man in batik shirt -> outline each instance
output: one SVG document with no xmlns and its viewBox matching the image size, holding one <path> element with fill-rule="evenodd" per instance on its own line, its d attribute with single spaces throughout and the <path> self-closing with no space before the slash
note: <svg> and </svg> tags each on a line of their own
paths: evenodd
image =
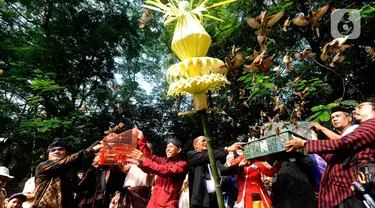
<svg viewBox="0 0 375 208">
<path fill-rule="evenodd" d="M 33 204 L 33 208 L 73 208 L 73 194 L 74 178 L 76 174 L 73 170 L 82 164 L 82 160 L 91 156 L 96 152 L 98 152 L 103 145 L 98 142 L 86 149 L 71 155 L 68 155 L 67 146 L 60 140 L 56 140 L 49 145 L 47 153 L 48 153 L 48 160 L 39 164 L 36 170 L 36 183 L 35 198 Z"/>
</svg>

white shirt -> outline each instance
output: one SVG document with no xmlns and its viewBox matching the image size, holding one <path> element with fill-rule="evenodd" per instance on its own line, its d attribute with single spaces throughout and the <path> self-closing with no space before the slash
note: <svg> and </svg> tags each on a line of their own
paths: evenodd
<svg viewBox="0 0 375 208">
<path fill-rule="evenodd" d="M 359 125 L 353 125 L 351 126 L 344 131 L 341 136 L 344 136 L 354 131 Z"/>
<path fill-rule="evenodd" d="M 130 168 L 126 176 L 123 187 L 130 186 L 130 187 L 149 186 L 149 184 L 147 184 L 147 175 L 149 174 L 144 173 L 140 168 L 133 164 Z"/>
</svg>

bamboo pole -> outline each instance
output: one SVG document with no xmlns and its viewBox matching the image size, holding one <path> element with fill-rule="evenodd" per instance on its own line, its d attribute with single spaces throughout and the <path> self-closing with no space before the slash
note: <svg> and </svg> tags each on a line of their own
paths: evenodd
<svg viewBox="0 0 375 208">
<path fill-rule="evenodd" d="M 212 171 L 212 173 L 216 188 L 216 194 L 219 208 L 225 208 L 224 203 L 224 198 L 222 192 L 218 174 L 217 166 L 216 165 L 216 160 L 214 156 L 213 149 L 213 144 L 212 142 L 210 129 L 208 123 L 208 117 L 207 112 L 203 110 L 203 111 L 200 112 L 204 131 L 204 134 L 206 138 L 208 155 L 209 155 L 210 164 Z"/>
</svg>

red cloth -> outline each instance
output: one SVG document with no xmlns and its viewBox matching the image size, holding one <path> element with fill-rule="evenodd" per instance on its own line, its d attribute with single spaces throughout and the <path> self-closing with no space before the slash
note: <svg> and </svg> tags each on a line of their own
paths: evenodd
<svg viewBox="0 0 375 208">
<path fill-rule="evenodd" d="M 138 146 L 140 150 L 147 157 L 142 165 L 138 166 L 146 173 L 150 173 L 158 175 L 157 176 L 151 198 L 146 208 L 156 208 L 160 207 L 171 208 L 177 208 L 180 195 L 181 188 L 186 175 L 188 171 L 188 167 L 187 162 L 181 160 L 177 157 L 170 159 L 166 157 L 158 157 L 153 155 L 146 144 L 146 140 L 143 138 L 138 141 Z"/>
<path fill-rule="evenodd" d="M 319 196 L 319 208 L 331 208 L 336 206 L 346 199 L 356 194 L 350 189 L 352 182 L 356 181 L 355 172 L 356 168 L 370 161 L 375 161 L 375 118 L 362 122 L 353 132 L 348 134 L 340 139 L 334 140 L 310 140 L 306 142 L 306 151 L 309 153 L 319 153 L 328 162 L 322 178 Z M 344 161 L 348 159 L 348 157 L 354 155 L 354 156 L 347 168 L 344 168 Z"/>
<path fill-rule="evenodd" d="M 263 207 L 267 208 L 271 208 L 271 201 L 266 190 L 264 185 L 261 179 L 261 174 L 268 176 L 272 176 L 280 169 L 276 167 L 268 167 L 261 162 L 254 162 L 253 164 L 244 168 L 244 172 L 237 176 L 238 184 L 239 187 L 237 204 L 241 201 L 243 197 L 243 192 L 244 188 L 245 178 L 247 176 L 245 196 L 244 207 L 252 207 L 253 202 L 251 193 L 259 194 L 261 196 Z"/>
</svg>

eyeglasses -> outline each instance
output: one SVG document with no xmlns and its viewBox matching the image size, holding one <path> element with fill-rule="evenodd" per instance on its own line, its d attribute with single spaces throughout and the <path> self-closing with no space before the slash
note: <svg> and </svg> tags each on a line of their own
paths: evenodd
<svg viewBox="0 0 375 208">
<path fill-rule="evenodd" d="M 57 148 L 53 148 L 48 151 L 51 152 L 53 152 L 51 153 L 58 151 L 62 151 L 66 148 L 60 147 L 55 147 Z"/>
</svg>

